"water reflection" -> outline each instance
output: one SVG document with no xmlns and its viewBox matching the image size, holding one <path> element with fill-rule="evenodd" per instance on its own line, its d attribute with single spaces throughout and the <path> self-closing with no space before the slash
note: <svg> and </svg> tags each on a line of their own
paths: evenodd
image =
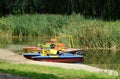
<svg viewBox="0 0 120 79">
<path fill-rule="evenodd" d="M 40 43 L 46 43 L 44 42 L 50 39 L 50 37 L 0 37 L 0 44 L 5 45 L 17 44 L 30 45 L 34 45 Z M 44 38 L 44 39 L 43 40 L 43 38 Z"/>
<path fill-rule="evenodd" d="M 115 51 L 117 52 L 113 51 L 115 52 L 108 50 L 87 50 L 85 51 L 84 52 L 84 59 L 85 57 L 84 63 L 86 64 L 93 65 L 97 67 L 106 68 L 113 69 L 114 67 L 114 69 L 118 68 L 119 65 L 120 67 L 120 51 Z"/>
<path fill-rule="evenodd" d="M 84 62 L 82 63 L 87 64 L 98 67 L 103 68 L 115 69 L 120 68 L 120 51 L 116 51 L 104 50 L 85 50 L 84 53 Z M 7 37 L 3 37 L 1 38 L 0 39 L 0 47 L 4 47 L 6 45 L 13 45 L 15 44 L 22 45 L 20 44 L 25 45 L 37 45 L 38 43 L 42 43 L 42 44 L 46 42 L 44 41 L 48 41 L 51 37 L 44 38 L 42 37 L 36 37 L 32 38 L 34 37 L 27 38 L 29 37 L 19 38 L 13 37 L 5 38 Z"/>
</svg>

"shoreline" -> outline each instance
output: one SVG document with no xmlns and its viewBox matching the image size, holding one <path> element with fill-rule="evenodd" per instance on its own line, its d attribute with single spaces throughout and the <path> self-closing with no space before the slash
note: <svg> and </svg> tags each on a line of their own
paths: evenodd
<svg viewBox="0 0 120 79">
<path fill-rule="evenodd" d="M 4 49 L 0 49 L 0 60 L 2 60 L 13 63 L 20 64 L 34 64 L 41 65 L 50 66 L 59 67 L 67 69 L 72 69 L 79 70 L 77 69 L 82 70 L 83 70 L 96 73 L 104 73 L 115 76 L 118 76 L 118 72 L 114 70 L 101 69 L 101 68 L 94 67 L 83 64 L 77 64 L 63 63 L 49 62 L 43 62 L 30 60 L 25 58 L 21 55 L 19 55 L 9 50 Z"/>
</svg>

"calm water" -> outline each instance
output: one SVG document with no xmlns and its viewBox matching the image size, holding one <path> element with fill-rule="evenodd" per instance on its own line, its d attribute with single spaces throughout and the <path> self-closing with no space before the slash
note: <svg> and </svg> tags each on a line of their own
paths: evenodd
<svg viewBox="0 0 120 79">
<path fill-rule="evenodd" d="M 84 62 L 82 63 L 86 64 L 90 64 L 89 65 L 101 68 L 113 69 L 117 70 L 116 69 L 120 68 L 120 51 L 116 51 L 104 50 L 86 50 L 82 53 L 84 54 Z M 20 39 L 16 38 L 7 38 L 3 37 L 5 38 L 0 38 L 0 47 L 2 48 L 6 48 L 6 46 L 17 45 L 34 45 L 34 46 L 38 44 L 39 43 L 45 43 L 45 41 L 47 41 L 51 38 L 46 37 L 45 39 L 45 36 L 43 40 L 43 38 L 18 38 Z"/>
<path fill-rule="evenodd" d="M 98 67 L 102 68 L 117 69 L 119 67 L 120 69 L 120 51 L 116 51 L 104 50 L 88 50 L 84 51 L 84 59 L 85 57 L 84 63 L 87 64 Z"/>
</svg>

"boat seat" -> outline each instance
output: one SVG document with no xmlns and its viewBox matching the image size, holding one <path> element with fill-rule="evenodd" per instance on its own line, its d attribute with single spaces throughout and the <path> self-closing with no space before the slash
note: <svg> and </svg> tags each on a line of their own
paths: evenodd
<svg viewBox="0 0 120 79">
<path fill-rule="evenodd" d="M 73 56 L 73 54 L 69 53 L 65 53 L 66 56 Z"/>
<path fill-rule="evenodd" d="M 58 48 L 64 49 L 65 47 L 66 46 L 62 43 L 57 43 L 56 46 Z"/>
</svg>

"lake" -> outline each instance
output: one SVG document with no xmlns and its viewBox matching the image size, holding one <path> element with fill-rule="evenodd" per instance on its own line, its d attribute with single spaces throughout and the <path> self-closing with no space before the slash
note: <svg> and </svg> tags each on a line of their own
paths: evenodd
<svg viewBox="0 0 120 79">
<path fill-rule="evenodd" d="M 101 50 L 92 49 L 90 50 L 89 48 L 88 50 L 84 50 L 83 52 L 84 56 L 84 62 L 82 63 L 97 67 L 101 68 L 110 69 L 114 69 L 116 70 L 120 68 L 120 51 L 118 50 L 105 50 L 99 49 Z M 38 44 L 39 43 L 45 43 L 45 41 L 47 41 L 51 38 L 49 37 L 43 37 L 45 38 L 41 37 L 41 38 L 36 37 L 32 38 L 34 37 L 29 38 L 27 37 L 24 38 L 14 37 L 15 38 L 11 37 L 12 38 L 1 37 L 0 40 L 0 47 L 3 48 L 11 48 L 11 50 L 13 50 L 17 53 L 19 53 L 21 49 L 22 52 L 22 47 L 19 51 L 19 48 L 22 46 L 26 46 L 24 45 L 29 46 L 34 46 Z"/>
</svg>

